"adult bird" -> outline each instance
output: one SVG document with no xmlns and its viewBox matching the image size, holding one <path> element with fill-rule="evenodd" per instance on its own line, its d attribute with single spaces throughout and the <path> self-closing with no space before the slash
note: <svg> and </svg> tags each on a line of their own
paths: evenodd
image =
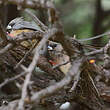
<svg viewBox="0 0 110 110">
<path fill-rule="evenodd" d="M 39 26 L 32 22 L 26 21 L 22 18 L 24 17 L 20 17 L 16 18 L 9 22 L 9 23 L 6 28 L 7 31 L 11 38 L 12 37 L 17 36 L 19 34 L 23 32 L 37 31 L 42 31 Z"/>
<path fill-rule="evenodd" d="M 39 26 L 33 22 L 26 21 L 22 18 L 24 17 L 18 17 L 16 18 L 9 22 L 9 23 L 6 28 L 6 29 L 8 36 L 9 40 L 11 36 L 11 38 L 12 38 L 24 32 L 31 32 L 36 31 L 43 32 Z M 33 41 L 27 40 L 22 42 L 21 41 L 21 45 L 25 47 L 29 47 L 33 44 L 34 44 L 36 40 L 31 40 Z"/>
<path fill-rule="evenodd" d="M 68 72 L 71 66 L 70 59 L 66 52 L 64 50 L 61 44 L 56 42 L 50 41 L 49 40 L 47 49 L 48 51 L 47 50 L 48 54 L 47 53 L 48 57 L 47 55 L 49 61 L 53 67 L 54 68 L 60 68 L 58 69 L 66 75 Z"/>
<path fill-rule="evenodd" d="M 43 32 L 39 26 L 33 22 L 26 21 L 22 18 L 24 17 L 19 17 L 17 18 L 16 18 L 9 22 L 9 23 L 6 28 L 7 34 L 9 39 L 12 38 L 13 38 L 22 33 L 29 32 L 37 31 L 39 32 Z M 27 40 L 23 41 L 18 45 L 17 45 L 11 50 L 10 51 L 11 54 L 15 57 L 17 61 L 19 61 L 23 58 L 27 51 L 29 51 L 34 45 L 34 43 L 35 45 L 37 41 L 38 43 L 38 39 L 35 39 L 31 40 Z"/>
</svg>

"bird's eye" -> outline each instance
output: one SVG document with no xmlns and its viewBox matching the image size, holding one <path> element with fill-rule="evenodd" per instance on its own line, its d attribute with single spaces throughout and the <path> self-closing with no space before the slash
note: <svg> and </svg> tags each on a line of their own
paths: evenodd
<svg viewBox="0 0 110 110">
<path fill-rule="evenodd" d="M 13 29 L 12 28 L 9 24 L 7 27 L 7 30 Z"/>
<path fill-rule="evenodd" d="M 15 25 L 15 23 L 10 23 L 9 26 L 11 26 L 11 27 Z"/>
<path fill-rule="evenodd" d="M 54 49 L 56 46 L 57 48 L 57 44 L 53 44 Z"/>
</svg>

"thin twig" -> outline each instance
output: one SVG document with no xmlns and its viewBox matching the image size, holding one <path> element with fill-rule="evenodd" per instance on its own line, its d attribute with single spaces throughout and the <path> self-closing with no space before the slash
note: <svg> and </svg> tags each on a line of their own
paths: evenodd
<svg viewBox="0 0 110 110">
<path fill-rule="evenodd" d="M 65 65 L 71 61 L 67 61 L 65 62 L 64 62 L 60 64 L 58 64 L 52 67 L 54 69 L 59 67 L 63 65 Z"/>
<path fill-rule="evenodd" d="M 79 71 L 74 77 L 74 82 L 72 87 L 69 92 L 70 92 L 74 91 L 80 79 L 80 75 L 81 71 Z"/>
<path fill-rule="evenodd" d="M 1 88 L 5 85 L 13 81 L 26 74 L 26 72 L 22 72 L 21 74 L 17 75 L 16 76 L 9 79 L 7 79 L 3 82 L 0 84 L 0 88 Z"/>
<path fill-rule="evenodd" d="M 90 52 L 84 54 L 87 56 L 94 55 L 98 54 L 103 53 L 104 49 L 102 48 L 98 50 L 97 50 Z"/>
<path fill-rule="evenodd" d="M 14 46 L 12 45 L 14 44 L 10 43 L 9 44 L 4 47 L 4 48 L 0 50 L 0 55 L 2 55 Z"/>
<path fill-rule="evenodd" d="M 109 42 L 105 45 L 104 50 L 104 67 L 105 69 L 109 69 L 110 68 L 109 64 L 110 66 L 110 57 L 109 53 L 110 45 L 110 39 Z"/>
<path fill-rule="evenodd" d="M 96 86 L 95 85 L 95 84 L 92 78 L 88 72 L 88 74 L 89 78 L 96 92 L 98 97 L 100 97 L 100 94 Z"/>
<path fill-rule="evenodd" d="M 110 35 L 110 31 L 108 32 L 106 32 L 102 34 L 89 38 L 83 39 L 79 39 L 78 41 L 82 42 L 95 39 L 108 35 Z"/>
<path fill-rule="evenodd" d="M 36 40 L 36 43 L 31 47 L 29 51 L 27 51 L 23 58 L 19 61 L 15 67 L 14 66 L 15 69 L 19 67 L 21 64 L 26 58 L 33 50 L 38 42 Z"/>
<path fill-rule="evenodd" d="M 16 43 L 29 39 L 35 39 L 33 38 L 37 39 L 42 38 L 43 33 L 36 31 L 38 32 L 34 31 L 36 32 L 31 32 L 23 33 L 17 36 L 12 39 L 11 38 L 9 39 L 13 42 L 11 42 L 4 47 L 4 48 L 0 50 L 0 55 L 2 55 L 13 47 L 14 44 L 12 43 L 18 42 Z"/>
<path fill-rule="evenodd" d="M 34 31 L 30 32 L 23 32 L 20 34 L 12 38 L 11 36 L 9 39 L 10 42 L 16 42 L 14 43 L 18 42 L 16 43 L 21 42 L 23 41 L 26 40 L 38 39 L 42 38 L 43 34 L 42 32 L 38 31 Z"/>
<path fill-rule="evenodd" d="M 27 9 L 25 9 L 25 12 L 31 16 L 35 22 L 43 31 L 47 31 L 48 27 L 41 22 L 34 14 Z"/>
</svg>

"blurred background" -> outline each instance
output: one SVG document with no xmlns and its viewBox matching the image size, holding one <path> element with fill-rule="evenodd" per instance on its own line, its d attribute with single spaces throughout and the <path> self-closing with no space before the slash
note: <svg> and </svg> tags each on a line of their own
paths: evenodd
<svg viewBox="0 0 110 110">
<path fill-rule="evenodd" d="M 62 21 L 63 21 L 64 29 L 65 33 L 71 35 L 72 37 L 75 33 L 77 37 L 77 38 L 81 39 L 82 38 L 86 38 L 98 35 L 103 33 L 107 31 L 109 31 L 110 25 L 110 0 L 56 0 L 56 2 L 55 2 L 57 7 L 60 12 L 60 16 Z M 101 46 L 105 44 L 107 40 L 107 39 L 105 36 L 104 38 L 96 39 L 88 43 L 91 43 L 96 46 Z"/>
<path fill-rule="evenodd" d="M 107 31 L 109 31 L 110 25 L 110 0 L 54 0 L 56 8 L 57 8 L 59 16 L 63 24 L 65 34 L 72 36 L 75 34 L 78 39 L 91 37 L 94 36 L 101 34 Z M 18 11 L 20 7 L 21 6 L 18 6 L 10 4 L 6 4 L 3 6 L 2 4 L 0 7 L 0 13 L 3 20 L 4 27 L 5 26 L 7 25 L 9 21 L 18 16 L 22 16 L 21 15 L 26 17 L 26 19 L 30 19 L 29 18 L 26 14 L 21 11 Z M 107 39 L 107 37 L 103 37 L 103 38 L 96 39 L 92 41 L 86 42 L 91 44 L 97 46 L 102 46 L 106 43 Z M 48 22 L 46 22 L 46 17 L 45 10 L 39 10 L 38 9 L 37 14 L 42 22 L 43 22 L 48 25 Z M 34 11 L 33 9 L 32 12 L 36 13 L 35 9 Z"/>
</svg>

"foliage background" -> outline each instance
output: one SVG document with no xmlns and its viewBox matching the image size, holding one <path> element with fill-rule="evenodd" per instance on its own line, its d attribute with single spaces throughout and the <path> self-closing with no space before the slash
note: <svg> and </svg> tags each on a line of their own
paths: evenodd
<svg viewBox="0 0 110 110">
<path fill-rule="evenodd" d="M 56 5 L 59 11 L 60 11 L 60 15 L 61 19 L 63 22 L 64 27 L 64 31 L 65 33 L 71 35 L 72 37 L 75 33 L 76 34 L 78 38 L 85 38 L 94 36 L 93 30 L 94 26 L 92 25 L 94 25 L 96 14 L 95 16 L 96 10 L 96 2 L 99 1 L 99 0 L 55 0 Z M 104 11 L 109 11 L 110 9 L 110 0 L 102 0 L 102 1 L 100 0 L 101 1 L 101 4 Z M 102 26 L 106 26 L 110 21 L 109 17 L 107 18 L 102 22 L 100 22 L 104 25 Z M 109 29 L 109 25 L 106 30 L 103 31 L 108 31 Z M 105 37 L 104 42 L 100 42 L 102 43 L 106 42 L 106 38 Z M 97 34 L 97 35 L 101 33 L 102 32 L 98 33 Z"/>
</svg>

